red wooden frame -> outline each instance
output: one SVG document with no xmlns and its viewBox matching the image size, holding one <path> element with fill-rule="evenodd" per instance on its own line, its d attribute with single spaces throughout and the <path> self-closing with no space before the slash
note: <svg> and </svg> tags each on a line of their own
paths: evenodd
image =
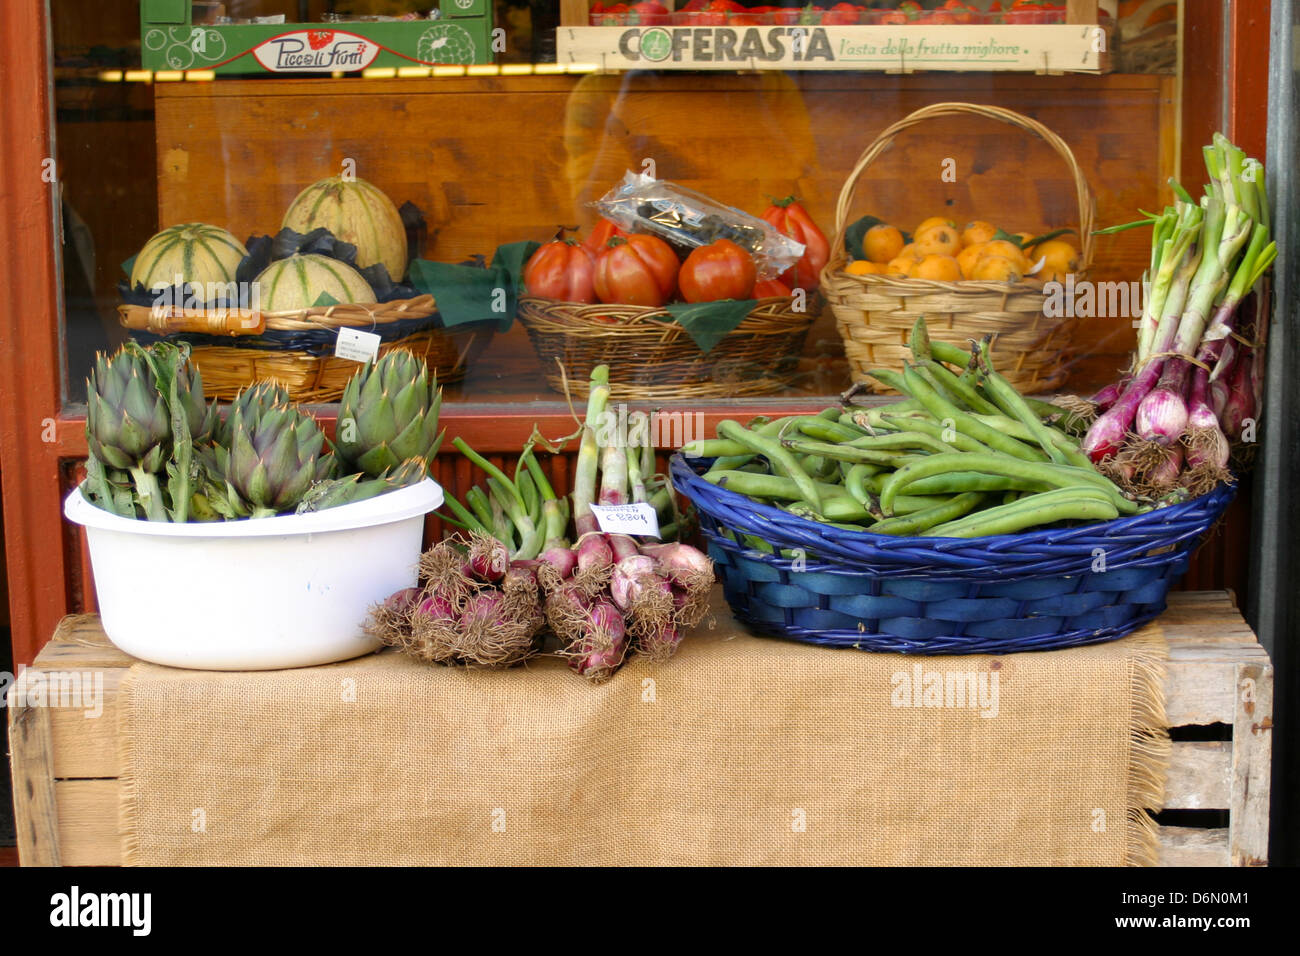
<svg viewBox="0 0 1300 956">
<path fill-rule="evenodd" d="M 30 663 L 61 617 L 73 604 L 69 571 L 79 563 L 77 539 L 65 529 L 61 515 L 61 469 L 85 455 L 84 418 L 62 408 L 60 374 L 63 361 L 55 220 L 57 186 L 41 177 L 53 152 L 48 25 L 46 0 L 6 0 L 0 24 L 0 62 L 5 63 L 5 109 L 0 114 L 0 155 L 6 156 L 6 175 L 0 178 L 0 387 L 0 464 L 15 664 Z M 1254 155 L 1262 155 L 1267 131 L 1268 4 L 1235 0 L 1228 18 L 1227 58 L 1222 58 L 1222 8 L 1216 0 L 1187 0 L 1188 38 L 1184 53 L 1191 54 L 1183 93 L 1184 143 L 1200 144 L 1219 124 L 1221 102 L 1228 122 L 1224 132 Z M 551 436 L 569 431 L 569 415 L 485 405 L 448 406 L 443 416 L 450 434 L 462 436 L 486 453 L 517 449 L 537 422 Z M 709 428 L 720 418 L 745 416 L 744 408 L 715 406 L 701 408 Z M 1229 75 L 1221 78 L 1213 67 L 1226 61 Z M 801 410 L 811 405 L 792 402 L 790 410 Z"/>
</svg>

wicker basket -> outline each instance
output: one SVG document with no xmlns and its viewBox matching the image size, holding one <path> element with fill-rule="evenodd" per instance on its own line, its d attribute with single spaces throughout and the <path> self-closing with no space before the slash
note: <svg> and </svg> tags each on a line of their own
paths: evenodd
<svg viewBox="0 0 1300 956">
<path fill-rule="evenodd" d="M 762 298 L 742 322 L 707 353 L 702 352 L 685 329 L 665 309 L 613 304 L 584 305 L 536 297 L 520 297 L 517 313 L 541 361 L 549 386 L 559 392 L 568 391 L 585 398 L 591 370 L 602 363 L 610 366 L 611 394 L 614 399 L 650 401 L 702 399 L 762 395 L 780 391 L 792 382 L 809 328 L 820 311 L 820 296 L 810 296 L 807 311 L 794 312 L 792 297 Z"/>
<path fill-rule="evenodd" d="M 1187 568 L 1194 550 L 1234 497 L 1235 488 L 1223 484 L 1207 495 L 1142 514 L 1077 526 L 967 539 L 886 536 L 807 520 L 713 484 L 700 477 L 710 459 L 686 459 L 678 452 L 670 463 L 673 485 L 695 505 L 715 571 L 734 614 L 762 634 L 827 646 L 910 654 L 1008 653 L 1085 645 L 1121 638 L 1163 612 L 1167 591 Z M 764 541 L 776 554 L 749 547 L 745 535 Z"/>
<path fill-rule="evenodd" d="M 118 306 L 120 322 L 142 339 L 155 336 L 190 340 L 208 397 L 227 402 L 250 383 L 269 379 L 281 383 L 296 402 L 319 403 L 337 401 L 358 363 L 333 356 L 333 344 L 339 328 L 348 327 L 379 333 L 383 339 L 379 349 L 381 355 L 398 347 L 424 357 L 441 384 L 462 380 L 470 363 L 482 352 L 494 333 L 492 324 L 468 326 L 462 331 L 448 331 L 440 327 L 432 295 L 377 304 L 341 304 L 290 312 L 265 312 L 242 316 L 128 305 Z"/>
<path fill-rule="evenodd" d="M 1078 320 L 1073 317 L 1052 318 L 1044 315 L 1045 296 L 1040 282 L 943 281 L 845 273 L 844 237 L 858 182 L 865 170 L 892 145 L 897 135 L 923 122 L 942 117 L 973 115 L 1005 122 L 1036 134 L 1057 152 L 1069 168 L 1077 194 L 1081 244 L 1081 277 L 1092 261 L 1094 202 L 1083 174 L 1068 145 L 1044 125 L 1008 109 L 964 103 L 940 103 L 920 109 L 884 130 L 865 150 L 846 181 L 839 198 L 831 257 L 821 275 L 822 289 L 834 313 L 854 381 L 884 392 L 885 388 L 865 373 L 874 368 L 899 369 L 910 357 L 907 338 L 916 319 L 924 314 L 932 336 L 955 342 L 996 332 L 999 369 L 1021 393 L 1037 393 L 1057 389 L 1066 379 L 1072 335 Z"/>
</svg>

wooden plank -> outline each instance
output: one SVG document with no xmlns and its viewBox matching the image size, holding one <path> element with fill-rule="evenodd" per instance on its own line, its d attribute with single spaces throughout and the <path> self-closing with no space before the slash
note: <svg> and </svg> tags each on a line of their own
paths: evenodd
<svg viewBox="0 0 1300 956">
<path fill-rule="evenodd" d="M 1271 779 L 1273 675 L 1271 665 L 1252 663 L 1241 664 L 1236 675 L 1237 705 L 1233 728 L 1232 783 L 1229 828 L 1229 846 L 1232 866 L 1265 866 L 1268 858 L 1269 808 Z"/>
<path fill-rule="evenodd" d="M 0 150 L 10 171 L 0 201 L 0 249 L 6 250 L 0 272 L 0 380 L 5 383 L 5 400 L 0 403 L 0 482 L 4 511 L 4 541 L 11 619 L 12 658 L 15 665 L 30 663 L 68 607 L 58 450 L 45 434 L 59 414 L 62 402 L 60 371 L 64 364 L 59 276 L 55 255 L 60 243 L 55 220 L 60 184 L 47 174 L 53 157 L 49 41 L 50 17 L 46 0 L 11 0 L 4 5 L 4 27 L 0 32 L 0 62 L 5 63 L 5 107 L 0 112 Z"/>
<path fill-rule="evenodd" d="M 1166 667 L 1166 716 L 1170 727 L 1221 723 L 1230 725 L 1234 719 L 1236 703 L 1235 684 L 1237 665 L 1234 661 L 1171 661 Z"/>
<path fill-rule="evenodd" d="M 1066 0 L 1066 13 L 1065 22 L 1071 24 L 1098 24 L 1098 0 Z"/>
<path fill-rule="evenodd" d="M 1164 867 L 1223 867 L 1229 865 L 1227 829 L 1205 829 L 1174 827 L 1159 827 L 1159 846 L 1158 865 Z"/>
<path fill-rule="evenodd" d="M 60 781 L 56 784 L 59 838 L 64 849 L 63 864 L 70 866 L 119 866 L 123 862 L 119 825 L 120 785 L 118 780 L 78 780 L 74 781 Z"/>
<path fill-rule="evenodd" d="M 560 0 L 560 14 L 559 23 L 563 26 L 583 26 L 589 22 L 589 0 Z"/>
<path fill-rule="evenodd" d="M 1232 775 L 1232 743 L 1225 741 L 1175 741 L 1172 745 L 1170 762 L 1166 782 L 1165 809 L 1226 809 L 1230 806 Z"/>
<path fill-rule="evenodd" d="M 1069 142 L 1098 197 L 1098 224 L 1128 220 L 1134 207 L 1158 201 L 1168 174 L 1150 140 L 1161 118 L 1163 77 L 1045 76 L 993 77 L 977 94 L 958 76 L 916 76 L 903 91 L 888 77 L 865 75 L 648 75 L 331 81 L 323 95 L 321 82 L 225 80 L 208 84 L 161 84 L 156 88 L 160 221 L 214 220 L 242 234 L 273 229 L 296 190 L 336 170 L 341 157 L 356 159 L 357 171 L 400 201 L 410 199 L 430 217 L 430 257 L 448 262 L 491 252 L 499 243 L 553 234 L 557 223 L 589 225 L 595 214 L 583 205 L 644 159 L 655 158 L 658 174 L 757 213 L 768 196 L 800 192 L 814 217 L 829 230 L 840 186 L 878 130 L 919 107 L 948 99 L 989 101 L 1033 115 Z M 1002 124 L 947 122 L 910 131 L 870 175 L 871 212 L 909 227 L 941 210 L 963 218 L 1013 216 L 1017 230 L 1075 223 L 1066 169 L 1048 148 Z M 1132 280 L 1147 265 L 1149 243 L 1135 231 L 1109 237 L 1099 245 L 1093 275 L 1102 280 Z M 1078 352 L 1123 353 L 1133 344 L 1128 322 L 1086 322 Z M 396 148 L 381 134 L 395 124 L 440 130 L 436 143 Z M 512 188 L 518 174 L 510 163 L 520 141 L 542 145 L 530 152 L 530 188 Z M 917 175 L 919 161 L 955 160 L 958 182 Z M 315 129 L 348 130 L 323 154 Z M 475 123 L 446 124 L 447 115 L 475 116 Z M 235 154 L 227 140 L 231 127 L 242 133 Z M 732 156 L 724 171 L 708 157 Z M 712 121 L 719 114 L 733 118 L 724 128 Z"/>
<path fill-rule="evenodd" d="M 8 710 L 16 833 L 21 863 L 25 866 L 57 866 L 62 864 L 54 779 L 52 770 L 53 754 L 48 708 L 17 702 L 11 690 Z"/>
<path fill-rule="evenodd" d="M 82 709 L 70 707 L 45 708 L 50 714 L 50 730 L 53 743 L 53 773 L 56 779 L 75 779 L 116 777 L 119 773 L 118 691 L 126 669 L 116 668 L 102 670 L 102 697 L 100 714 L 88 717 Z"/>
</svg>

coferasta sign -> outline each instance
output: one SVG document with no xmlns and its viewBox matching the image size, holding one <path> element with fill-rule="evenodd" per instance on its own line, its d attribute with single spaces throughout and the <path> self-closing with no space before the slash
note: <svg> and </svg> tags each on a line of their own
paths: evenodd
<svg viewBox="0 0 1300 956">
<path fill-rule="evenodd" d="M 968 26 L 796 26 L 702 27 L 642 26 L 560 27 L 556 33 L 559 63 L 589 65 L 602 70 L 666 69 L 706 70 L 769 69 L 821 69 L 902 71 L 927 70 L 1094 72 L 1101 70 L 1108 39 L 1104 30 L 1096 25 Z"/>
</svg>

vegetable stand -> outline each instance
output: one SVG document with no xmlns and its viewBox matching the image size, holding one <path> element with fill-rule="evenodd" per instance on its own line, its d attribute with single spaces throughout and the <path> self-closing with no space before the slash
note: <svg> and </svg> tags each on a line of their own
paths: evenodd
<svg viewBox="0 0 1300 956">
<path fill-rule="evenodd" d="M 755 216 L 773 199 L 799 195 L 811 220 L 834 232 L 836 198 L 853 172 L 859 151 L 902 116 L 960 100 L 1032 117 L 1039 129 L 1050 129 L 1073 155 L 1067 169 L 1057 153 L 1022 128 L 992 131 L 977 116 L 948 116 L 910 130 L 892 149 L 878 149 L 854 213 L 876 213 L 906 229 L 923 219 L 989 218 L 1000 228 L 1026 229 L 1020 238 L 1087 222 L 1085 181 L 1094 197 L 1097 225 L 1111 225 L 1167 203 L 1169 176 L 1200 181 L 1191 171 L 1189 142 L 1210 140 L 1188 91 L 1200 80 L 1167 74 L 1113 73 L 1100 50 L 1087 50 L 1066 69 L 1053 51 L 1044 58 L 1038 43 L 1089 43 L 1098 28 L 1109 39 L 1119 38 L 1103 4 L 1062 3 L 1064 24 L 839 23 L 832 11 L 820 24 L 795 24 L 829 31 L 878 31 L 861 35 L 861 43 L 924 39 L 918 30 L 1040 31 L 1026 44 L 1030 59 L 959 75 L 904 53 L 894 62 L 824 70 L 755 63 L 725 71 L 671 72 L 671 64 L 623 73 L 575 58 L 564 30 L 625 32 L 629 25 L 579 27 L 590 22 L 588 3 L 560 3 L 560 63 L 526 62 L 513 46 L 494 64 L 384 69 L 334 77 L 221 78 L 152 75 L 146 92 L 127 70 L 96 76 L 97 89 L 138 101 L 147 91 L 149 119 L 133 127 L 131 155 L 144 157 L 132 175 L 117 178 L 149 185 L 129 193 L 145 206 L 146 231 L 133 227 L 131 244 L 113 232 L 84 177 L 68 195 L 82 197 L 100 263 L 110 263 L 89 278 L 96 298 L 105 298 L 105 281 L 151 234 L 176 223 L 215 223 L 240 243 L 247 236 L 273 233 L 296 197 L 331 176 L 347 181 L 354 171 L 396 203 L 408 200 L 422 217 L 418 222 L 402 210 L 411 256 L 448 264 L 490 260 L 492 251 L 525 240 L 588 234 L 600 221 L 590 206 L 629 170 L 674 182 Z M 540 458 L 544 479 L 533 478 L 517 455 L 533 435 L 556 437 L 574 429 L 572 409 L 586 399 L 586 380 L 593 365 L 614 364 L 613 398 L 633 415 L 657 409 L 654 454 L 636 461 L 642 475 L 668 472 L 670 454 L 686 441 L 723 433 L 723 424 L 820 413 L 862 368 L 849 368 L 830 309 L 785 309 L 781 288 L 753 300 L 779 303 L 771 315 L 750 314 L 769 323 L 780 344 L 769 350 L 745 325 L 732 334 L 747 349 L 733 368 L 696 339 L 686 347 L 687 389 L 669 380 L 661 359 L 631 341 L 632 329 L 617 296 L 627 295 L 630 285 L 607 286 L 606 296 L 582 317 L 593 343 L 583 351 L 574 332 L 574 286 L 559 286 L 558 313 L 547 296 L 512 300 L 507 320 L 467 334 L 463 344 L 440 331 L 395 324 L 380 354 L 416 344 L 445 388 L 442 420 L 448 440 L 432 454 L 428 472 L 454 501 L 465 501 L 472 522 L 501 536 L 508 551 L 537 555 L 524 520 L 539 504 L 539 480 L 575 492 L 584 472 L 576 441 Z M 1266 858 L 1267 818 L 1224 780 L 1237 762 L 1256 799 L 1266 793 L 1268 715 L 1251 732 L 1233 705 L 1233 741 L 1175 736 L 1167 807 L 1229 809 L 1227 833 L 1180 833 L 1168 822 L 1162 840 L 1166 860 L 1257 862 Z M 1171 609 L 1152 625 L 1172 644 L 1167 705 L 1174 727 L 1222 722 L 1228 700 L 1228 670 L 1267 683 L 1268 661 L 1223 597 L 1170 595 Z M 32 521 L 11 521 L 19 551 L 47 552 L 42 573 L 64 583 L 54 594 L 23 580 L 18 560 L 15 660 L 32 661 L 61 613 L 96 611 L 95 582 L 84 540 L 71 530 L 34 535 Z M 50 793 L 33 799 L 57 808 L 36 830 L 46 835 L 80 825 L 87 794 L 114 775 L 105 771 L 94 788 L 77 786 L 86 767 L 62 768 L 64 714 L 34 707 L 12 713 L 28 755 L 46 746 L 55 765 L 45 775 Z M 67 495 L 83 477 L 79 464 L 88 454 L 77 381 L 82 363 L 61 355 L 66 376 L 33 474 L 45 474 L 56 496 Z M 1126 322 L 1080 315 L 1072 323 L 1074 355 L 1061 370 L 1070 390 L 1085 395 L 1114 380 L 1136 340 Z M 1238 489 L 1225 526 L 1208 538 L 1185 578 L 1185 586 L 1248 593 L 1245 516 L 1252 504 L 1249 483 Z M 1148 263 L 1149 244 L 1145 232 L 1116 233 L 1092 243 L 1088 281 L 1134 283 Z M 390 318 L 359 291 L 344 285 L 344 294 L 362 296 L 356 303 L 296 302 L 288 321 L 328 326 L 321 341 L 334 339 L 340 326 L 363 332 Z M 257 373 L 245 363 L 255 350 L 233 343 L 204 370 L 210 393 L 228 400 Z M 843 493 L 850 468 L 831 481 L 825 446 L 828 439 L 781 435 L 803 459 L 820 459 L 811 476 L 839 488 L 831 521 L 859 521 Z M 303 370 L 292 396 L 302 401 L 331 401 L 343 389 L 348 360 L 336 359 L 325 383 L 324 361 Z M 912 512 L 890 512 L 899 499 L 917 499 L 917 492 L 870 489 L 869 499 L 886 503 L 873 517 L 909 529 L 920 519 L 910 517 L 934 501 L 904 503 Z M 743 300 L 759 285 L 759 276 L 733 272 L 739 284 L 702 290 L 693 278 L 677 277 L 683 296 Z M 344 443 L 354 418 L 346 409 L 330 404 L 302 406 L 329 440 Z M 61 653 L 66 657 L 70 628 L 89 644 L 99 642 L 89 617 L 71 617 L 41 657 L 41 669 Z M 1001 488 L 980 507 L 1010 509 L 992 518 L 1018 522 L 1034 505 L 1017 503 L 1017 494 L 1042 493 L 1043 488 Z M 978 530 L 981 521 L 965 515 L 966 500 L 958 497 L 935 527 Z M 447 508 L 426 522 L 425 547 L 466 517 Z M 1115 502 L 1095 489 L 1071 517 L 1108 517 Z M 129 318 L 134 331 L 175 334 L 143 304 Z M 947 444 L 941 417 L 918 424 L 941 458 Z M 58 112 L 61 150 L 78 141 L 74 113 Z M 1229 638 L 1190 628 L 1193 609 L 1214 603 L 1205 628 L 1220 629 Z M 921 273 L 899 284 L 900 306 L 910 293 L 908 282 L 959 281 L 955 276 Z M 1249 129 L 1227 126 L 1227 133 L 1253 153 L 1261 153 Z M 671 313 L 643 321 L 686 339 Z M 6 450 L 6 506 L 14 502 L 15 461 Z M 285 370 L 272 346 L 256 367 L 277 375 Z M 1179 684 L 1183 656 L 1202 662 L 1188 678 L 1200 691 Z M 63 839 L 65 863 L 83 860 L 69 830 Z M 637 474 L 610 482 L 620 495 L 637 488 Z M 863 399 L 864 416 L 892 401 L 887 395 Z M 774 487 L 786 478 L 780 467 L 755 475 Z M 270 327 L 280 320 L 267 315 L 266 338 L 287 331 L 291 337 L 301 330 Z M 739 628 L 719 603 L 717 617 L 723 628 Z M 618 474 L 618 457 L 601 455 L 601 467 Z M 716 24 L 668 24 L 674 30 L 701 31 Z M 771 641 L 744 642 L 761 659 Z M 549 340 L 541 344 L 529 323 L 544 323 Z M 1037 421 L 1019 423 L 1033 447 Z M 956 247 L 925 253 L 955 260 Z M 512 481 L 521 512 L 514 512 L 507 489 Z M 23 386 L 34 372 L 19 369 L 14 381 Z M 394 302 L 421 302 L 414 289 Z M 1245 703 L 1264 711 L 1267 694 Z M 677 531 L 690 525 L 659 513 Z M 298 223 L 305 235 L 316 224 L 310 217 Z M 434 308 L 451 307 L 439 291 Z M 665 681 L 678 661 L 663 663 Z M 1051 438 L 1041 446 L 1055 460 Z M 853 35 L 835 34 L 841 48 Z M 478 483 L 482 494 L 471 501 L 470 490 Z"/>
</svg>

